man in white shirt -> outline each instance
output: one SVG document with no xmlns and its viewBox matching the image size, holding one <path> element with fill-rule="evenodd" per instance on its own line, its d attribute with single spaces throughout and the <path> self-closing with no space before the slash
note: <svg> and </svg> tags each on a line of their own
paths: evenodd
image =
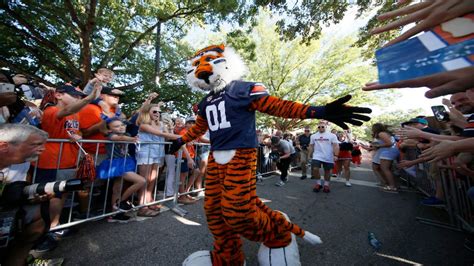
<svg viewBox="0 0 474 266">
<path fill-rule="evenodd" d="M 0 126 L 0 165 L 0 184 L 2 187 L 6 184 L 18 181 L 26 181 L 26 173 L 28 170 L 30 161 L 35 161 L 39 155 L 44 149 L 44 145 L 48 137 L 47 133 L 39 129 L 29 125 L 15 124 L 4 124 Z M 11 245 L 10 243 L 4 257 L 1 258 L 0 264 L 11 265 L 22 265 L 26 264 L 26 258 L 33 245 L 45 232 L 45 224 L 42 219 L 40 214 L 39 205 L 24 205 L 25 212 L 23 231 L 17 234 Z"/>
<path fill-rule="evenodd" d="M 334 167 L 334 163 L 337 158 L 339 151 L 339 147 L 337 137 L 333 134 L 326 130 L 328 125 L 326 121 L 320 121 L 318 125 L 318 130 L 315 134 L 311 135 L 308 154 L 312 154 L 312 178 L 319 179 L 313 189 L 314 192 L 319 192 L 323 187 L 323 192 L 328 193 L 330 192 L 329 184 L 330 180 L 330 170 Z M 320 170 L 321 166 L 324 171 L 324 181 L 320 176 Z"/>
</svg>

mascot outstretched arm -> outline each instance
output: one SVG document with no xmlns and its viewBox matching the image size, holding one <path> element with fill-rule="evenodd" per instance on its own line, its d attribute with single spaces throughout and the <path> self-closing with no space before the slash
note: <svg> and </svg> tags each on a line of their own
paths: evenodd
<svg viewBox="0 0 474 266">
<path fill-rule="evenodd" d="M 325 119 L 347 129 L 346 123 L 360 125 L 371 118 L 363 114 L 371 113 L 371 109 L 344 105 L 352 96 L 346 96 L 324 106 L 311 106 L 284 100 L 269 95 L 267 90 L 261 83 L 240 81 L 245 71 L 244 63 L 234 50 L 223 45 L 213 45 L 198 51 L 190 61 L 190 67 L 187 72 L 187 79 L 190 86 L 210 92 L 200 103 L 196 124 L 181 138 L 175 141 L 172 146 L 176 150 L 185 143 L 194 140 L 209 130 L 210 134 L 211 150 L 208 166 L 208 173 L 205 183 L 206 187 L 204 205 L 208 226 L 215 239 L 212 252 L 202 251 L 191 255 L 184 264 L 193 265 L 189 260 L 207 256 L 214 265 L 244 265 L 241 236 L 253 241 L 262 242 L 264 246 L 272 250 L 284 249 L 296 244 L 292 233 L 312 244 L 318 244 L 322 242 L 318 236 L 303 230 L 297 225 L 290 222 L 284 214 L 270 209 L 256 196 L 256 175 L 257 141 L 255 119 L 255 111 L 266 113 L 273 116 L 305 119 L 310 118 Z M 287 265 L 299 265 L 299 254 L 295 261 Z"/>
</svg>

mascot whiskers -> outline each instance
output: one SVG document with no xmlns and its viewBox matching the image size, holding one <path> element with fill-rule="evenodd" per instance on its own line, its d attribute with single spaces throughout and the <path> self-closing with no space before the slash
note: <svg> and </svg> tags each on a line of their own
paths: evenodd
<svg viewBox="0 0 474 266">
<path fill-rule="evenodd" d="M 300 265 L 298 249 L 294 235 L 301 237 L 307 242 L 313 245 L 323 243 L 318 236 L 302 229 L 298 225 L 291 223 L 285 214 L 272 210 L 263 203 L 256 194 L 256 175 L 257 141 L 255 119 L 256 111 L 279 117 L 305 119 L 310 118 L 325 119 L 347 129 L 347 123 L 358 125 L 370 119 L 365 113 L 370 113 L 371 109 L 344 105 L 351 99 L 349 95 L 323 106 L 312 106 L 285 100 L 269 95 L 268 91 L 262 83 L 240 81 L 246 70 L 244 62 L 234 50 L 223 45 L 213 45 L 198 51 L 190 60 L 190 66 L 187 72 L 187 81 L 191 87 L 208 91 L 208 95 L 199 103 L 196 124 L 181 138 L 175 140 L 172 146 L 174 150 L 204 134 L 208 129 L 210 134 L 211 152 L 209 158 L 204 205 L 208 226 L 214 238 L 213 251 L 198 251 L 189 256 L 182 265 L 245 265 L 245 259 L 242 249 L 241 235 L 250 240 L 262 243 L 259 253 L 259 264 L 264 265 Z"/>
</svg>

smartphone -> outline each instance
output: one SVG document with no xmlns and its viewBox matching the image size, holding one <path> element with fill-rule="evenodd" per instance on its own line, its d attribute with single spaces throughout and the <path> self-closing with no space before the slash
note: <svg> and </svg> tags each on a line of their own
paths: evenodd
<svg viewBox="0 0 474 266">
<path fill-rule="evenodd" d="M 443 105 L 439 105 L 435 106 L 431 106 L 431 108 L 435 117 L 437 121 L 442 122 L 447 122 L 451 119 L 449 119 L 449 115 L 447 111 Z"/>
<path fill-rule="evenodd" d="M 0 93 L 14 92 L 15 88 L 15 85 L 14 84 L 6 83 L 0 83 Z"/>
</svg>

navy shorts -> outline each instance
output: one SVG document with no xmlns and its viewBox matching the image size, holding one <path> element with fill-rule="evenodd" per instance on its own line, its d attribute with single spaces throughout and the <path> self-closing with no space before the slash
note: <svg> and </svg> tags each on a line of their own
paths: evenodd
<svg viewBox="0 0 474 266">
<path fill-rule="evenodd" d="M 325 170 L 329 170 L 333 169 L 334 165 L 334 163 L 330 163 L 317 160 L 315 160 L 313 159 L 311 163 L 312 167 L 321 168 L 323 168 Z"/>
</svg>

